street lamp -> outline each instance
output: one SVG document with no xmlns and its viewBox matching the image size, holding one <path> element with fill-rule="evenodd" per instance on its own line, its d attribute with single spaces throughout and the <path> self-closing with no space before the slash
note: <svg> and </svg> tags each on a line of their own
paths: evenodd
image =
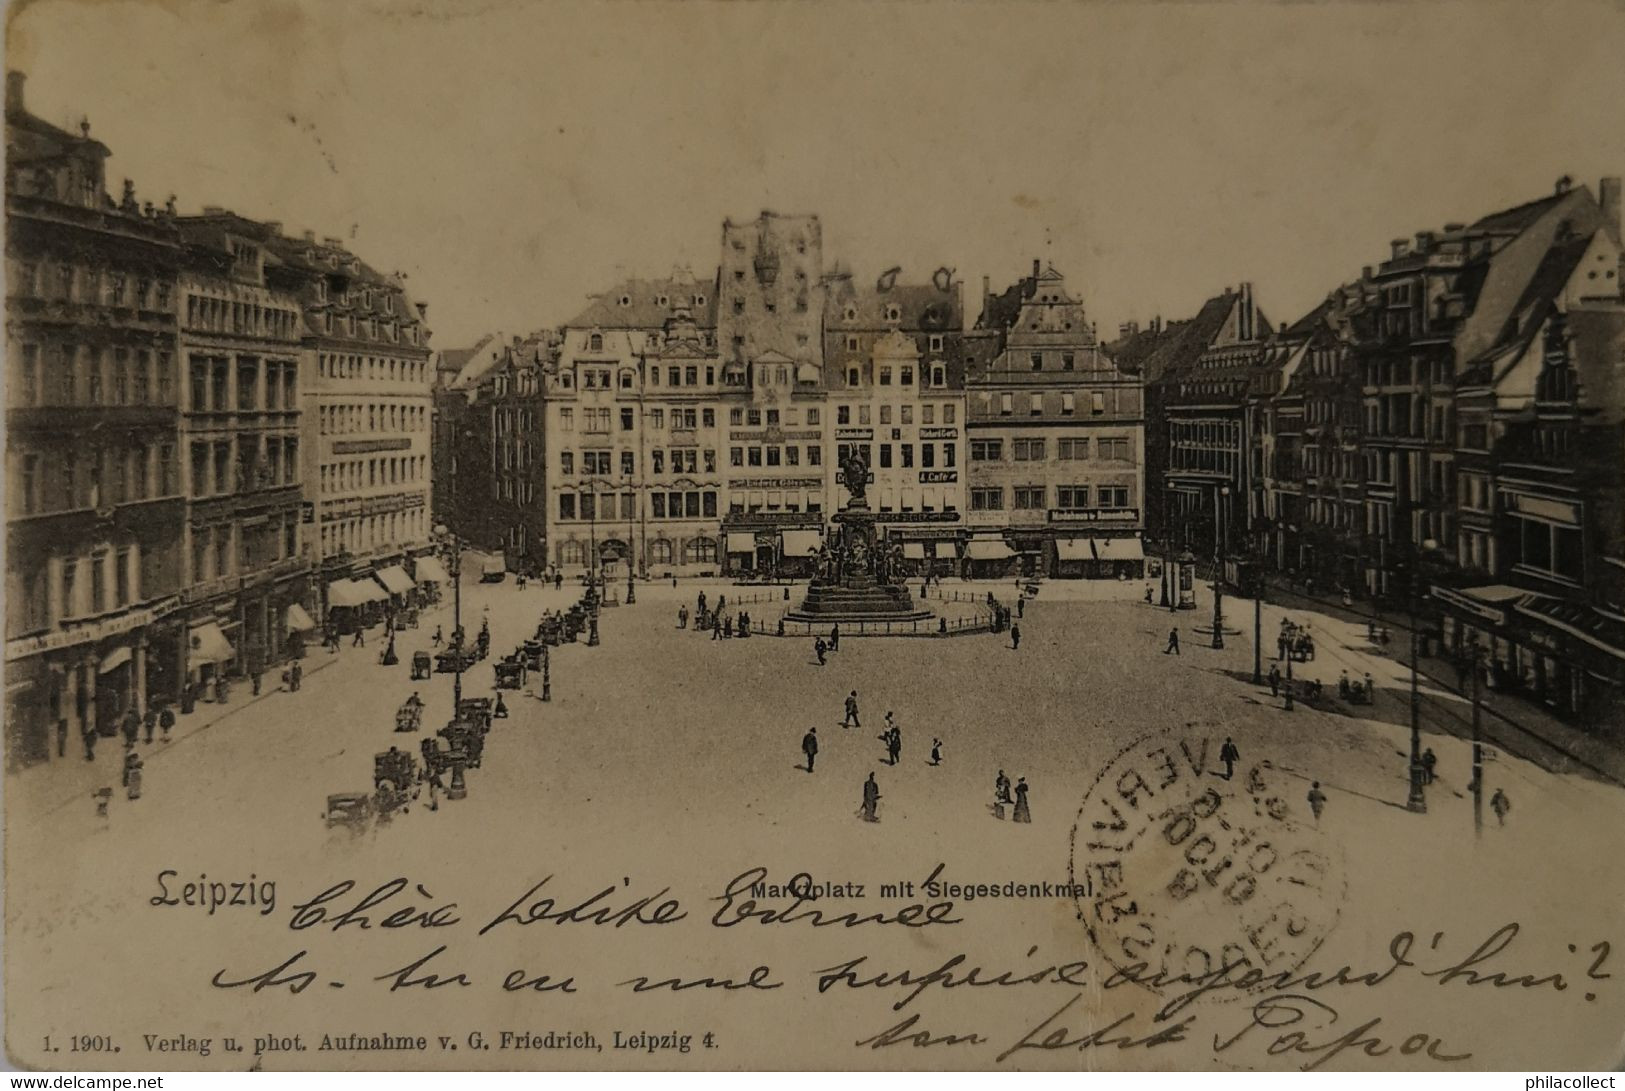
<svg viewBox="0 0 1625 1091">
<path fill-rule="evenodd" d="M 1223 562 L 1224 542 L 1222 531 L 1225 504 L 1221 501 L 1227 500 L 1230 492 L 1228 486 L 1220 485 L 1216 491 L 1215 522 L 1216 552 L 1215 552 L 1213 629 L 1211 647 L 1216 650 L 1222 650 L 1224 646 L 1223 634 L 1222 603 Z"/>
<path fill-rule="evenodd" d="M 444 523 L 435 526 L 435 534 L 439 537 L 442 552 L 445 557 L 454 592 L 454 649 L 457 655 L 454 679 L 454 716 L 461 705 L 461 682 L 463 663 L 462 631 L 460 603 L 461 541 Z"/>
<path fill-rule="evenodd" d="M 1469 666 L 1471 673 L 1472 732 L 1472 774 L 1471 789 L 1473 796 L 1473 813 L 1475 837 L 1482 837 L 1483 771 L 1483 745 L 1481 725 L 1480 670 L 1486 656 L 1475 635 L 1468 646 Z"/>
<path fill-rule="evenodd" d="M 1409 575 L 1410 592 L 1409 597 L 1411 630 L 1410 653 L 1410 784 L 1407 809 L 1416 813 L 1426 813 L 1427 809 L 1424 788 L 1425 768 L 1422 761 L 1420 735 L 1419 661 L 1420 631 L 1419 617 L 1423 559 L 1437 550 L 1437 541 L 1427 539 L 1413 549 L 1413 561 Z"/>
</svg>

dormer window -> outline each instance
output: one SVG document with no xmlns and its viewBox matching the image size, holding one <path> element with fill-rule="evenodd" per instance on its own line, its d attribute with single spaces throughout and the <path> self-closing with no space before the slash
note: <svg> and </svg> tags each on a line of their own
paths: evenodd
<svg viewBox="0 0 1625 1091">
<path fill-rule="evenodd" d="M 589 336 L 589 351 L 595 352 L 599 352 L 603 351 L 603 336 L 598 333 L 594 333 Z"/>
<path fill-rule="evenodd" d="M 885 311 L 885 317 L 888 322 L 896 322 L 900 320 L 901 316 L 900 307 L 895 304 L 887 304 Z"/>
<path fill-rule="evenodd" d="M 394 314 L 394 296 L 386 295 L 383 300 L 383 309 L 386 314 Z"/>
<path fill-rule="evenodd" d="M 665 307 L 669 305 L 669 298 L 666 294 L 661 294 L 656 297 L 656 302 L 658 306 Z"/>
<path fill-rule="evenodd" d="M 695 307 L 703 307 L 707 302 L 705 294 L 696 294 L 693 298 Z"/>
<path fill-rule="evenodd" d="M 843 315 L 845 321 L 851 322 L 856 320 L 857 316 L 857 309 L 849 303 L 844 310 Z"/>
<path fill-rule="evenodd" d="M 848 386 L 858 386 L 860 383 L 860 369 L 855 366 L 849 366 L 846 375 L 846 381 Z"/>
</svg>

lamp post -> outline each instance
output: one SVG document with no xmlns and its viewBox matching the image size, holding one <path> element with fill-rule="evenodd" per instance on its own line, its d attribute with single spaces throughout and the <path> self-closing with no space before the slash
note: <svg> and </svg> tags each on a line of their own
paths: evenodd
<svg viewBox="0 0 1625 1091">
<path fill-rule="evenodd" d="M 541 701 L 550 703 L 551 697 L 550 660 L 550 649 L 545 643 L 542 648 L 542 688 Z"/>
<path fill-rule="evenodd" d="M 444 523 L 435 527 L 435 533 L 441 540 L 442 552 L 446 559 L 449 576 L 453 585 L 454 601 L 454 641 L 457 657 L 454 678 L 454 716 L 461 703 L 461 682 L 463 663 L 463 654 L 460 597 L 461 545 L 457 536 Z"/>
<path fill-rule="evenodd" d="M 1481 837 L 1483 828 L 1482 817 L 1483 791 L 1483 745 L 1481 723 L 1480 674 L 1484 651 L 1474 638 L 1469 645 L 1471 680 L 1472 742 L 1472 774 L 1471 789 L 1473 796 L 1473 816 L 1475 837 Z"/>
<path fill-rule="evenodd" d="M 628 523 L 628 535 L 626 545 L 627 583 L 627 604 L 635 604 L 634 572 L 632 543 L 635 539 L 636 491 L 632 475 L 628 475 L 627 480 L 628 496 L 634 499 L 633 507 L 628 509 L 627 515 Z"/>
<path fill-rule="evenodd" d="M 1424 787 L 1425 768 L 1421 757 L 1419 677 L 1420 627 L 1419 618 L 1423 558 L 1437 549 L 1437 543 L 1430 538 L 1413 549 L 1413 561 L 1409 575 L 1410 592 L 1409 597 L 1411 630 L 1410 653 L 1410 755 L 1409 770 L 1410 782 L 1407 809 L 1416 813 L 1426 813 L 1427 808 Z"/>
<path fill-rule="evenodd" d="M 1229 493 L 1229 486 L 1219 486 L 1215 495 L 1215 532 L 1216 542 L 1214 580 L 1213 579 L 1214 605 L 1211 647 L 1216 650 L 1224 649 L 1222 607 L 1222 585 L 1224 577 L 1223 566 L 1224 538 L 1222 533 L 1224 509 L 1223 500 L 1227 500 Z"/>
</svg>

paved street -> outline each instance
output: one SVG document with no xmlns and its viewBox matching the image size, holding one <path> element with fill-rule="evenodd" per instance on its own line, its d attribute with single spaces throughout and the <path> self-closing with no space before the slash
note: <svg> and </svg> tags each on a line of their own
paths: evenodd
<svg viewBox="0 0 1625 1091">
<path fill-rule="evenodd" d="M 277 919 L 252 922 L 264 958 L 322 942 L 280 932 L 287 905 L 347 876 L 369 885 L 402 874 L 488 918 L 544 875 L 581 897 L 609 884 L 647 894 L 669 885 L 699 914 L 726 879 L 760 862 L 781 882 L 797 869 L 831 881 L 921 878 L 942 860 L 959 880 L 1066 879 L 1071 829 L 1083 797 L 1109 760 L 1138 736 L 1171 729 L 1218 744 L 1231 735 L 1246 765 L 1267 761 L 1299 787 L 1284 795 L 1295 820 L 1312 826 L 1302 796 L 1319 779 L 1329 799 L 1320 827 L 1346 869 L 1347 893 L 1328 958 L 1370 962 L 1396 930 L 1466 929 L 1523 921 L 1528 932 L 1598 928 L 1625 894 L 1622 864 L 1586 853 L 1573 824 L 1625 820 L 1625 792 L 1590 775 L 1557 772 L 1505 755 L 1486 778 L 1515 801 L 1506 825 L 1472 841 L 1468 744 L 1431 724 L 1425 740 L 1440 758 L 1425 817 L 1406 813 L 1406 677 L 1398 663 L 1365 649 L 1363 628 L 1298 608 L 1286 613 L 1312 628 L 1321 652 L 1294 674 L 1324 680 L 1329 700 L 1288 713 L 1251 682 L 1251 603 L 1232 603 L 1226 649 L 1204 647 L 1212 600 L 1177 615 L 1138 602 L 1141 585 L 1048 585 L 1024 612 L 1020 650 L 993 634 L 946 639 L 848 639 L 821 669 L 806 639 L 719 640 L 675 626 L 678 603 L 742 591 L 724 583 L 639 586 L 637 604 L 604 610 L 601 647 L 566 646 L 553 655 L 553 703 L 508 690 L 509 719 L 497 722 L 465 799 L 354 832 L 322 823 L 326 794 L 370 789 L 373 754 L 395 743 L 416 751 L 418 736 L 393 733 L 393 710 L 415 687 L 427 703 L 423 724 L 432 732 L 450 713 L 452 677 L 410 683 L 409 658 L 450 615 L 442 608 L 398 641 L 399 667 L 378 667 L 376 634 L 364 649 L 311 653 L 303 691 L 271 693 L 203 727 L 210 705 L 171 744 L 147 746 L 145 797 L 131 804 L 116 791 L 109 818 L 95 817 L 86 777 L 117 785 L 118 746 L 103 746 L 95 764 L 67 761 L 7 778 L 15 808 L 9 830 L 12 868 L 41 885 L 37 897 L 8 905 L 12 957 L 49 980 L 54 949 L 85 944 L 130 979 L 131 1011 L 152 1011 L 161 995 L 134 970 L 148 944 L 180 952 L 176 973 L 209 976 L 222 967 L 211 922 L 196 909 L 133 909 L 153 887 L 156 871 L 283 879 Z M 518 591 L 513 585 L 466 585 L 463 616 L 471 633 L 489 616 L 494 660 L 531 632 L 542 609 L 564 607 L 580 589 Z M 581 967 L 594 957 L 627 970 L 650 949 L 610 935 L 573 934 L 567 948 L 528 935 L 480 953 Z M 848 949 L 837 934 L 787 928 L 763 945 L 786 966 L 822 967 Z M 1535 922 L 1544 887 L 1582 872 L 1596 876 L 1597 902 Z M 1009 906 L 1011 936 L 1046 935 L 1077 913 L 1069 901 Z M 998 822 L 989 807 L 998 770 L 1031 786 L 1032 825 Z M 1334 709 L 1336 675 L 1345 666 L 1355 678 L 1370 670 L 1382 691 L 1374 709 Z M 367 941 L 379 971 L 428 950 L 420 936 Z M 873 771 L 882 792 L 878 825 L 857 819 L 861 783 Z M 888 766 L 878 734 L 889 709 L 904 733 L 900 764 Z M 53 1004 L 72 1002 L 67 989 L 40 997 L 40 1025 L 63 1025 Z M 490 693 L 491 659 L 464 676 L 468 695 Z M 813 726 L 821 740 L 815 774 L 804 771 L 801 738 Z M 1457 697 L 1430 687 L 1427 715 L 1462 710 Z M 843 697 L 857 689 L 863 727 L 841 727 Z M 110 915 L 130 915 L 129 929 L 76 927 Z M 268 995 L 254 1001 L 271 1018 L 296 1011 Z M 1170 623 L 1181 629 L 1182 655 L 1162 654 Z M 1268 605 L 1263 630 L 1270 641 L 1283 610 Z M 927 764 L 933 735 L 943 741 L 943 765 Z M 579 1013 L 611 1001 L 583 995 Z M 191 928 L 199 941 L 171 945 Z M 671 967 L 742 972 L 750 967 Z"/>
</svg>

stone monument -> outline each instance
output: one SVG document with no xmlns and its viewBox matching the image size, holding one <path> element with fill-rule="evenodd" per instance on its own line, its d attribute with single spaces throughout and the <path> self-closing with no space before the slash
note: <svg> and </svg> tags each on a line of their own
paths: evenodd
<svg viewBox="0 0 1625 1091">
<path fill-rule="evenodd" d="M 877 539 L 874 519 L 865 496 L 869 470 L 866 462 L 851 456 L 841 465 L 841 479 L 850 496 L 844 508 L 833 516 L 834 531 L 817 556 L 814 576 L 801 606 L 785 615 L 790 621 L 827 622 L 919 621 L 931 617 L 931 612 L 912 600 L 903 583 L 902 551 L 898 545 Z"/>
</svg>

